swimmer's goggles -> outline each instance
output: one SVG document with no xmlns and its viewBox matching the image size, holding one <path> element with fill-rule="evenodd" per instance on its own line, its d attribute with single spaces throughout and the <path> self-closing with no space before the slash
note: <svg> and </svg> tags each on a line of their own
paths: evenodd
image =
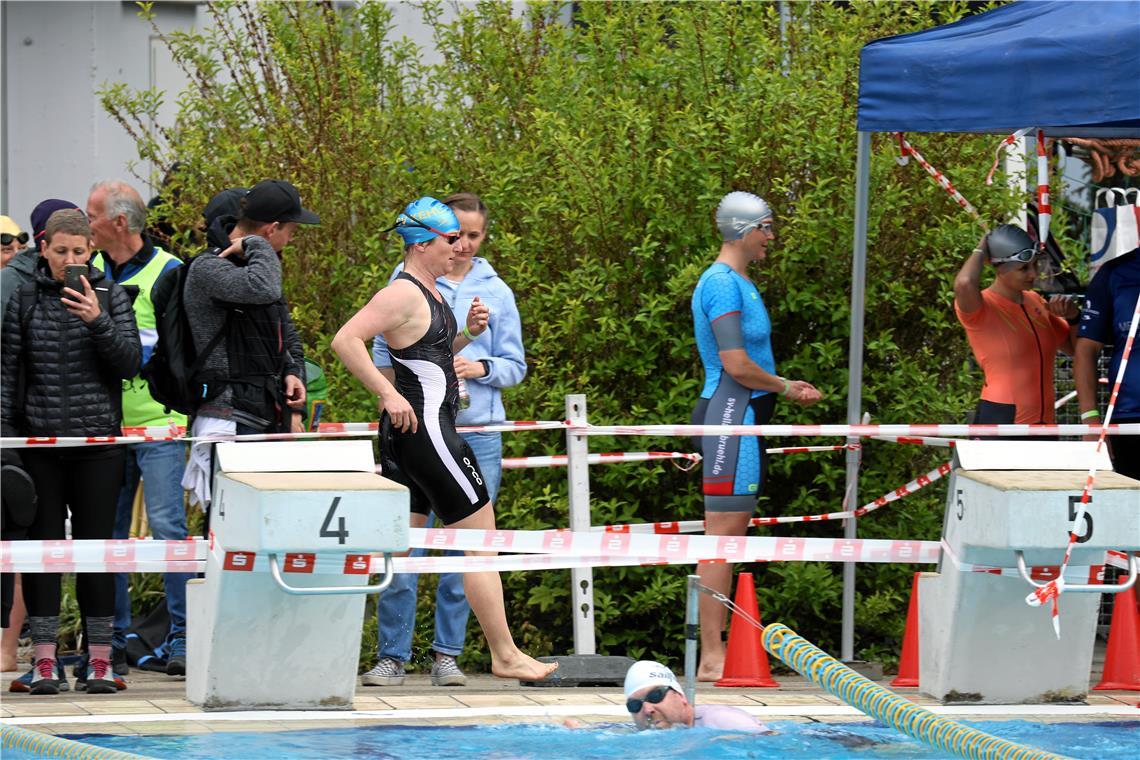
<svg viewBox="0 0 1140 760">
<path fill-rule="evenodd" d="M 1006 257 L 999 259 L 995 259 L 991 258 L 991 263 L 995 264 L 1016 263 L 1028 263 L 1033 261 L 1038 255 L 1038 251 L 1036 246 L 1032 246 L 1018 251 Z"/>
<path fill-rule="evenodd" d="M 642 698 L 628 698 L 626 703 L 627 711 L 631 714 L 635 714 L 639 713 L 646 702 L 653 704 L 658 704 L 664 700 L 671 688 L 667 686 L 658 686 L 651 690 Z"/>
<path fill-rule="evenodd" d="M 453 245 L 460 240 L 462 236 L 460 232 L 444 232 L 432 227 L 406 213 L 401 215 L 404 221 L 398 221 L 393 225 L 381 231 L 382 233 L 390 231 L 402 226 L 414 226 L 426 229 L 445 239 L 448 245 Z"/>
</svg>

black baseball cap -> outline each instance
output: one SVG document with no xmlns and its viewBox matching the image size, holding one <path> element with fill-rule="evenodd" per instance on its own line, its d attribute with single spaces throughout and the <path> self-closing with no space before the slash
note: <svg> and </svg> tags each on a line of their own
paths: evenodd
<svg viewBox="0 0 1140 760">
<path fill-rule="evenodd" d="M 244 188 L 229 188 L 214 195 L 205 206 L 203 213 L 207 226 L 212 225 L 215 219 L 224 216 L 240 217 L 240 203 L 242 198 L 246 197 L 248 190 Z"/>
<path fill-rule="evenodd" d="M 299 193 L 295 186 L 285 180 L 263 180 L 249 190 L 245 197 L 243 216 L 254 221 L 265 222 L 292 222 L 315 225 L 321 223 L 318 215 L 302 207 Z"/>
</svg>

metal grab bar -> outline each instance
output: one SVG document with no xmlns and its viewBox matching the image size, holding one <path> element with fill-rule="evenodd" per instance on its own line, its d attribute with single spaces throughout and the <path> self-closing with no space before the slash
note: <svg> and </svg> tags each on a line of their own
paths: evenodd
<svg viewBox="0 0 1140 760">
<path fill-rule="evenodd" d="M 332 595 L 355 594 L 369 594 L 383 592 L 394 580 L 394 565 L 391 553 L 384 552 L 384 574 L 378 584 L 370 586 L 295 587 L 287 584 L 284 579 L 275 553 L 269 553 L 270 572 L 273 578 L 280 588 L 287 593 L 295 595 Z"/>
<path fill-rule="evenodd" d="M 1140 556 L 1130 554 L 1129 559 L 1130 572 L 1127 581 L 1123 583 L 1094 585 L 1090 584 L 1064 584 L 1064 591 L 1103 593 L 1119 593 L 1127 590 L 1134 585 L 1140 572 Z M 1022 551 L 1016 550 L 1017 567 L 1022 578 L 1036 588 L 1044 588 L 1048 583 L 1040 583 L 1033 580 L 1029 575 Z"/>
</svg>

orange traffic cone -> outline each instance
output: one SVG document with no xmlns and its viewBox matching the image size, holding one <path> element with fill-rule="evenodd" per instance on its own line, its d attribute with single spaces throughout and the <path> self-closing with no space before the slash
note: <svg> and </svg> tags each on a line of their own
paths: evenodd
<svg viewBox="0 0 1140 760">
<path fill-rule="evenodd" d="M 889 683 L 891 687 L 915 687 L 919 685 L 918 675 L 919 671 L 918 611 L 918 585 L 919 573 L 915 572 L 913 577 L 911 594 L 908 609 L 898 676 Z"/>
<path fill-rule="evenodd" d="M 1137 602 L 1135 586 L 1115 596 L 1104 669 L 1101 680 L 1093 690 L 1125 690 L 1140 691 L 1140 613 L 1137 609 Z"/>
<path fill-rule="evenodd" d="M 771 677 L 767 655 L 761 643 L 761 631 L 746 620 L 738 620 L 735 615 L 730 624 L 723 677 L 714 684 L 719 687 L 780 687 Z M 738 578 L 735 606 L 759 623 L 760 617 L 752 573 L 741 573 Z"/>
</svg>

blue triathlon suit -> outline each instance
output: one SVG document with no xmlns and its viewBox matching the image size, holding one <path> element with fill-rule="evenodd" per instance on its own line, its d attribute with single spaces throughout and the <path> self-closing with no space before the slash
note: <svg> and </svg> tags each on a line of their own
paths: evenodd
<svg viewBox="0 0 1140 760">
<path fill-rule="evenodd" d="M 1088 285 L 1085 304 L 1082 313 L 1078 335 L 1113 347 L 1107 376 L 1110 383 L 1115 382 L 1123 357 L 1123 353 L 1132 319 L 1140 293 L 1140 247 L 1103 265 Z M 1112 423 L 1140 423 L 1140 341 L 1136 341 L 1133 345 L 1114 409 Z M 1114 468 L 1118 473 L 1140 480 L 1140 436 L 1109 436 Z"/>
<path fill-rule="evenodd" d="M 454 371 L 452 346 L 457 332 L 457 325 L 453 312 L 446 302 L 438 300 L 413 276 L 401 272 L 397 278 L 411 281 L 421 290 L 429 306 L 431 317 L 429 326 L 423 337 L 404 349 L 389 348 L 396 379 L 395 387 L 412 407 L 418 420 L 417 432 L 401 432 L 393 426 L 386 411 L 381 415 L 380 428 L 381 465 L 384 476 L 409 487 L 411 512 L 426 515 L 433 510 L 447 526 L 468 517 L 490 501 L 485 482 L 471 448 L 456 432 L 455 423 L 458 407 L 458 382 Z"/>
<path fill-rule="evenodd" d="M 695 424 L 747 425 L 769 423 L 777 397 L 771 392 L 746 388 L 733 379 L 724 369 L 719 356 L 720 351 L 713 325 L 721 319 L 739 319 L 744 346 L 727 346 L 723 348 L 744 348 L 749 358 L 770 374 L 777 374 L 771 344 L 771 322 L 763 301 L 754 283 L 725 264 L 717 261 L 703 273 L 695 289 L 691 303 L 697 345 L 705 374 L 705 383 L 692 418 Z M 703 490 L 706 512 L 752 512 L 761 493 L 767 464 L 763 438 L 757 437 L 712 436 L 700 438 L 703 461 Z"/>
</svg>

